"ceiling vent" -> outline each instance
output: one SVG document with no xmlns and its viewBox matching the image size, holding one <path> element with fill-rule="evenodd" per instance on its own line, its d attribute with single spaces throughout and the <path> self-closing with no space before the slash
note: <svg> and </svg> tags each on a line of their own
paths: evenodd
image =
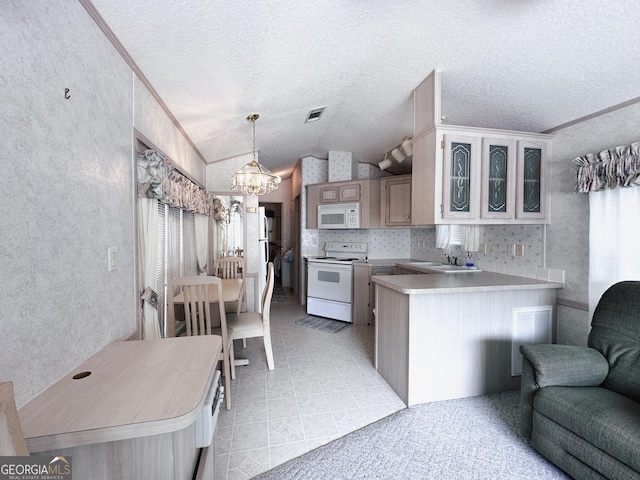
<svg viewBox="0 0 640 480">
<path fill-rule="evenodd" d="M 315 108 L 310 110 L 304 123 L 308 123 L 313 122 L 319 120 L 326 108 L 326 106 L 322 106 L 324 107 Z"/>
</svg>

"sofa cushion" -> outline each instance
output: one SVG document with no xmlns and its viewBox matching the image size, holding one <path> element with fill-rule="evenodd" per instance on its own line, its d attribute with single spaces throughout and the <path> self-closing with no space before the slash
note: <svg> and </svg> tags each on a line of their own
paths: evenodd
<svg viewBox="0 0 640 480">
<path fill-rule="evenodd" d="M 539 390 L 534 398 L 534 410 L 554 421 L 638 472 L 640 472 L 640 403 L 610 390 L 597 387 L 546 387 Z"/>
<path fill-rule="evenodd" d="M 602 296 L 593 315 L 592 324 L 592 329 L 589 336 L 588 345 L 602 353 L 606 357 L 609 364 L 609 372 L 603 386 L 612 390 L 640 401 L 640 281 L 626 281 L 617 283 L 608 289 Z"/>
</svg>

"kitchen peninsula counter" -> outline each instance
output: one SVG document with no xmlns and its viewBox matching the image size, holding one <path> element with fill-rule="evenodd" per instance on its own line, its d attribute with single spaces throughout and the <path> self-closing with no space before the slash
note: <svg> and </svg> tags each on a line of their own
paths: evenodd
<svg viewBox="0 0 640 480">
<path fill-rule="evenodd" d="M 491 272 L 470 270 L 465 272 L 446 274 L 400 275 L 383 275 L 372 278 L 373 282 L 404 294 L 433 294 L 463 292 L 472 292 L 503 290 L 559 289 L 563 287 L 562 283 L 551 282 L 534 279 Z"/>
<path fill-rule="evenodd" d="M 448 274 L 382 275 L 374 277 L 376 318 L 375 360 L 376 368 L 408 406 L 434 401 L 466 397 L 518 389 L 521 377 L 512 375 L 512 351 L 517 350 L 519 340 L 512 341 L 515 332 L 521 336 L 523 326 L 529 325 L 534 336 L 540 337 L 540 332 L 551 334 L 554 328 L 556 293 L 563 285 L 559 283 L 482 271 Z"/>
</svg>

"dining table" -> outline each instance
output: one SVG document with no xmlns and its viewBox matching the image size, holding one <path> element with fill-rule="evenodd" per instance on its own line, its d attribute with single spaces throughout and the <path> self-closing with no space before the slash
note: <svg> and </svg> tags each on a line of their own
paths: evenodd
<svg viewBox="0 0 640 480">
<path fill-rule="evenodd" d="M 241 297 L 244 290 L 244 281 L 241 277 L 234 279 L 221 279 L 222 299 L 224 303 L 228 303 L 241 301 Z M 216 284 L 212 284 L 208 286 L 212 317 L 212 322 L 214 327 L 219 327 L 220 320 L 217 308 L 212 307 L 219 302 L 218 293 L 218 289 Z M 173 298 L 173 304 L 184 304 L 184 295 L 182 291 Z M 168 337 L 175 337 L 175 325 L 170 322 L 167 326 L 168 330 Z M 184 312 L 182 308 L 176 309 L 176 318 L 184 318 Z M 218 321 L 216 326 L 214 317 Z"/>
<path fill-rule="evenodd" d="M 239 278 L 233 279 L 221 279 L 221 285 L 223 302 L 228 303 L 241 301 L 245 288 L 244 279 Z M 212 316 L 212 326 L 216 328 L 220 326 L 219 309 L 215 307 L 219 300 L 217 285 L 213 284 L 208 286 L 211 312 Z M 235 366 L 245 366 L 249 364 L 249 360 L 245 358 L 236 358 L 234 362 Z M 174 304 L 184 304 L 184 295 L 182 291 L 174 297 Z M 169 322 L 168 329 L 169 338 L 175 336 L 175 325 Z M 184 309 L 177 309 L 176 314 L 176 319 L 184 318 Z"/>
</svg>

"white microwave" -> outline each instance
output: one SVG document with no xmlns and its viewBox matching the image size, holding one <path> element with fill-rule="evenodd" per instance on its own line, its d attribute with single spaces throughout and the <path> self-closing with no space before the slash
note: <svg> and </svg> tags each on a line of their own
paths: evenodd
<svg viewBox="0 0 640 480">
<path fill-rule="evenodd" d="M 318 229 L 359 229 L 361 224 L 360 221 L 360 215 L 361 207 L 360 203 L 341 203 L 337 204 L 324 204 L 318 205 Z"/>
</svg>

